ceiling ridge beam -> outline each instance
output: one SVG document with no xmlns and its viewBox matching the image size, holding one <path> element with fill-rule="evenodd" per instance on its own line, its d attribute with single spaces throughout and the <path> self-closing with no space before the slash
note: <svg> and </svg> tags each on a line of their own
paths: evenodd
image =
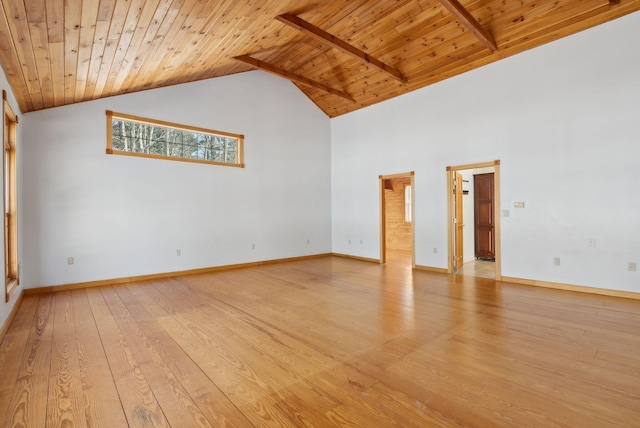
<svg viewBox="0 0 640 428">
<path fill-rule="evenodd" d="M 324 91 L 348 100 L 352 102 L 356 102 L 354 98 L 346 92 L 338 90 L 319 82 L 307 78 L 298 74 L 287 71 L 274 65 L 254 58 L 248 55 L 242 55 L 233 58 L 250 65 L 256 68 L 287 79 L 297 83 Z"/>
<path fill-rule="evenodd" d="M 462 25 L 473 34 L 489 49 L 493 52 L 497 51 L 498 49 L 497 45 L 492 35 L 471 15 L 469 11 L 456 0 L 439 0 L 442 5 L 451 12 Z"/>
<path fill-rule="evenodd" d="M 379 70 L 384 72 L 393 78 L 405 84 L 408 83 L 407 78 L 397 69 L 386 64 L 381 61 L 339 38 L 304 20 L 295 15 L 289 14 L 277 16 L 277 20 L 308 35 L 357 59 L 364 63 L 371 65 Z"/>
</svg>

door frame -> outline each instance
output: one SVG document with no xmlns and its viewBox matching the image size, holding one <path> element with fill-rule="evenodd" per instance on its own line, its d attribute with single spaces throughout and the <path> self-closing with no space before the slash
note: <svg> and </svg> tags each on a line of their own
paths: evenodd
<svg viewBox="0 0 640 428">
<path fill-rule="evenodd" d="M 453 231 L 454 235 L 454 242 L 453 267 L 454 271 L 459 270 L 464 262 L 464 219 L 462 213 L 464 212 L 463 191 L 463 179 L 461 174 L 457 171 L 453 171 L 452 175 L 456 183 L 454 197 L 454 215 L 457 213 L 455 224 Z M 458 213 L 458 209 L 460 209 L 461 213 Z"/>
<path fill-rule="evenodd" d="M 453 182 L 457 171 L 490 167 L 494 167 L 494 223 L 495 227 L 494 231 L 495 237 L 495 280 L 501 280 L 501 250 L 500 203 L 500 159 L 492 161 L 446 167 L 447 183 L 447 212 L 448 254 L 447 258 L 448 262 L 447 272 L 450 274 L 454 273 L 454 263 L 453 258 L 455 255 L 453 251 L 454 245 L 454 234 L 455 198 L 453 194 Z"/>
<path fill-rule="evenodd" d="M 386 201 L 384 185 L 384 180 L 398 178 L 410 178 L 411 192 L 411 211 L 412 218 L 411 225 L 412 269 L 415 269 L 415 198 L 414 171 L 409 172 L 385 175 L 378 175 L 379 182 L 380 206 L 380 263 L 382 264 L 386 263 Z"/>
</svg>

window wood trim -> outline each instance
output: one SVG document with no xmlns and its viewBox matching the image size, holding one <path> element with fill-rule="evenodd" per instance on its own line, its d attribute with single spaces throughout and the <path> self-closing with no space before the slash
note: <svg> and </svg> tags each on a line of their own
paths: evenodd
<svg viewBox="0 0 640 428">
<path fill-rule="evenodd" d="M 19 285 L 18 237 L 17 181 L 17 162 L 16 153 L 18 116 L 13 111 L 7 100 L 6 91 L 2 90 L 3 102 L 3 197 L 4 223 L 4 249 L 5 271 L 5 302 L 9 301 L 12 293 Z"/>
<path fill-rule="evenodd" d="M 185 162 L 244 168 L 244 135 L 181 124 L 159 120 L 146 118 L 129 114 L 119 113 L 108 110 L 106 112 L 107 142 L 106 153 L 110 154 L 157 159 Z M 112 121 L 114 118 L 132 122 L 159 126 L 181 130 L 202 133 L 219 136 L 234 138 L 238 141 L 237 150 L 237 163 L 231 163 L 200 159 L 185 158 L 181 157 L 122 151 L 113 149 Z"/>
</svg>

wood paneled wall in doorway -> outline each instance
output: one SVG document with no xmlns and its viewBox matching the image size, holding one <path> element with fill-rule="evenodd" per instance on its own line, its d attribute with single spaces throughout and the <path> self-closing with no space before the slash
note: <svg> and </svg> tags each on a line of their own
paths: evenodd
<svg viewBox="0 0 640 428">
<path fill-rule="evenodd" d="M 411 177 L 398 178 L 388 179 L 391 184 L 392 189 L 385 190 L 386 218 L 386 246 L 389 249 L 406 250 L 412 250 L 412 234 L 411 223 L 405 221 L 405 187 L 411 184 Z"/>
</svg>

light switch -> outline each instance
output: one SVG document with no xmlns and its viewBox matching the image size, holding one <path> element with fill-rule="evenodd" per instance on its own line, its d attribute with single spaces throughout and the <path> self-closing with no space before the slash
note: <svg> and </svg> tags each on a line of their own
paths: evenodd
<svg viewBox="0 0 640 428">
<path fill-rule="evenodd" d="M 523 208 L 525 207 L 525 203 L 523 202 L 514 202 L 514 208 Z"/>
<path fill-rule="evenodd" d="M 510 211 L 508 210 L 502 210 L 502 216 L 505 217 L 509 217 L 510 215 Z"/>
</svg>

